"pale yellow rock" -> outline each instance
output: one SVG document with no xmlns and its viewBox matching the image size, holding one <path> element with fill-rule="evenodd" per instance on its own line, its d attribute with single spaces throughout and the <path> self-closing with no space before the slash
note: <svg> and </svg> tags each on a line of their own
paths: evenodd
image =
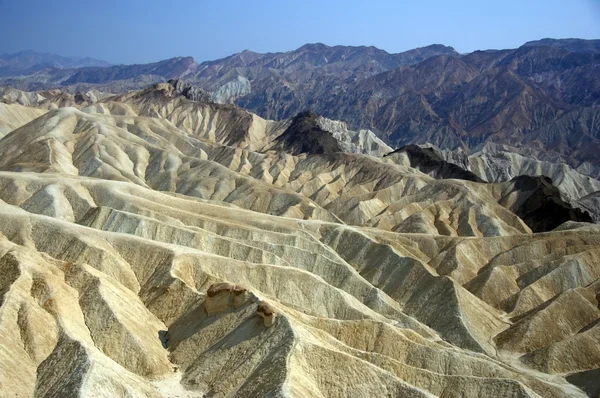
<svg viewBox="0 0 600 398">
<path fill-rule="evenodd" d="M 153 88 L 71 107 L 68 96 L 50 92 L 46 100 L 58 109 L 26 108 L 41 114 L 30 121 L 15 119 L 13 130 L 0 141 L 0 391 L 8 396 L 171 397 L 217 396 L 222 397 L 408 397 L 585 397 L 585 392 L 564 377 L 581 385 L 599 368 L 600 226 L 568 223 L 549 233 L 535 234 L 514 214 L 498 202 L 498 187 L 456 180 L 436 180 L 407 166 L 356 153 L 293 156 L 268 150 L 287 122 L 270 122 L 234 107 L 194 103 L 175 95 L 167 84 Z M 354 145 L 375 148 L 365 132 Z M 323 120 L 338 129 L 338 135 L 351 134 L 335 122 Z M 22 101 L 36 99 L 16 92 Z"/>
<path fill-rule="evenodd" d="M 226 282 L 211 285 L 206 294 L 205 308 L 208 315 L 212 315 L 229 310 L 233 308 L 237 308 L 243 306 L 247 301 L 251 299 L 251 294 L 244 287 L 231 284 Z"/>
<path fill-rule="evenodd" d="M 276 311 L 273 306 L 266 302 L 262 301 L 258 304 L 256 313 L 259 317 L 263 319 L 263 323 L 265 327 L 271 327 L 274 323 L 277 315 Z"/>
</svg>

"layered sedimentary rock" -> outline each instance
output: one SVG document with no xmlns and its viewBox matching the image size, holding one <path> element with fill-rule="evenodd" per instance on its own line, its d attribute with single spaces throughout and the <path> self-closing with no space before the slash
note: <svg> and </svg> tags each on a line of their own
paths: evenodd
<svg viewBox="0 0 600 398">
<path fill-rule="evenodd" d="M 583 397 L 597 393 L 600 274 L 600 226 L 572 219 L 542 233 L 534 233 L 513 207 L 529 197 L 506 181 L 494 184 L 428 175 L 411 165 L 367 153 L 344 153 L 342 135 L 326 130 L 329 122 L 316 120 L 321 132 L 337 140 L 342 152 L 292 154 L 275 146 L 292 121 L 271 122 L 232 106 L 189 101 L 169 83 L 76 107 L 51 109 L 0 139 L 0 385 L 13 396 L 159 397 L 164 396 L 290 396 L 307 397 L 434 396 Z"/>
<path fill-rule="evenodd" d="M 566 221 L 592 222 L 592 218 L 589 213 L 573 207 L 562 199 L 558 188 L 553 185 L 550 177 L 542 176 L 535 177 L 529 176 L 518 176 L 509 181 L 505 186 L 501 194 L 500 203 L 511 210 L 527 223 L 534 232 L 542 232 L 554 229 Z"/>
<path fill-rule="evenodd" d="M 589 164 L 585 164 L 576 169 L 567 165 L 563 159 L 550 157 L 542 151 L 532 151 L 512 147 L 505 145 L 487 144 L 469 155 L 462 151 L 442 151 L 436 148 L 429 149 L 446 160 L 472 172 L 487 182 L 505 182 L 520 176 L 545 176 L 551 179 L 553 184 L 559 189 L 561 198 L 574 206 L 589 212 L 596 221 L 600 221 L 600 202 L 596 199 L 599 195 L 600 190 L 599 171 Z"/>
<path fill-rule="evenodd" d="M 415 145 L 406 145 L 385 155 L 394 163 L 403 164 L 414 168 L 437 179 L 459 179 L 477 182 L 485 182 L 475 174 L 443 159 L 441 155 L 432 148 L 422 147 Z"/>
<path fill-rule="evenodd" d="M 208 315 L 212 315 L 230 310 L 232 308 L 237 308 L 242 306 L 250 299 L 249 294 L 244 287 L 224 282 L 210 286 L 206 294 L 205 309 Z"/>
<path fill-rule="evenodd" d="M 182 95 L 188 99 L 194 101 L 211 102 L 211 96 L 206 92 L 200 88 L 191 84 L 187 83 L 180 79 L 173 79 L 168 81 L 174 88 L 176 90 Z"/>
</svg>

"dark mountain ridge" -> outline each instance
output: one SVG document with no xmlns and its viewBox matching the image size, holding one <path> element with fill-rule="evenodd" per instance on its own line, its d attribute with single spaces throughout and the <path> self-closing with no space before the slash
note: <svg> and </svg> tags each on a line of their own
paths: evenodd
<svg viewBox="0 0 600 398">
<path fill-rule="evenodd" d="M 338 140 L 333 137 L 331 133 L 322 129 L 317 122 L 319 115 L 313 113 L 309 111 L 305 111 L 300 113 L 293 118 L 289 127 L 276 140 L 276 144 L 275 149 L 284 150 L 294 155 L 298 155 L 303 153 L 310 154 L 320 154 L 344 152 Z"/>
<path fill-rule="evenodd" d="M 394 151 L 384 156 L 392 156 L 395 154 L 405 154 L 408 158 L 410 162 L 410 166 L 438 179 L 459 179 L 477 182 L 486 182 L 473 173 L 455 164 L 448 162 L 438 153 L 433 148 L 423 147 L 417 145 L 409 144 Z"/>
<path fill-rule="evenodd" d="M 581 52 L 600 53 L 600 39 L 586 40 L 575 38 L 554 39 L 552 38 L 545 38 L 540 40 L 532 41 L 525 43 L 524 46 L 545 46 L 565 49 L 574 52 Z"/>
<path fill-rule="evenodd" d="M 574 207 L 562 199 L 558 188 L 554 186 L 551 179 L 545 176 L 530 176 L 522 175 L 511 180 L 506 196 L 518 194 L 521 198 L 509 208 L 522 219 L 531 228 L 533 232 L 542 232 L 552 230 L 567 221 L 586 222 L 593 222 L 591 215 L 587 212 Z M 502 204 L 504 199 L 499 202 Z"/>
<path fill-rule="evenodd" d="M 431 143 L 443 149 L 460 149 L 468 151 L 489 141 L 548 152 L 548 156 L 562 159 L 572 166 L 600 170 L 600 55 L 599 40 L 559 39 L 542 39 L 511 50 L 488 50 L 459 55 L 452 47 L 434 45 L 395 54 L 373 47 L 329 46 L 319 43 L 305 45 L 294 51 L 262 54 L 246 51 L 221 59 L 197 64 L 192 57 L 179 57 L 150 64 L 113 66 L 105 68 L 91 67 L 71 70 L 48 68 L 23 77 L 2 78 L 0 83 L 24 90 L 64 87 L 74 92 L 94 88 L 116 93 L 174 79 L 182 79 L 213 94 L 213 101 L 236 104 L 269 119 L 288 119 L 307 109 L 331 119 L 346 121 L 352 130 L 370 129 L 391 146 Z"/>
</svg>

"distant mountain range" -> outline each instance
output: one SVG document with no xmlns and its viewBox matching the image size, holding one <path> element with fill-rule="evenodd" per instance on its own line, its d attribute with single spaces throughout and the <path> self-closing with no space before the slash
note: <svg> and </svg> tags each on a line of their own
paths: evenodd
<svg viewBox="0 0 600 398">
<path fill-rule="evenodd" d="M 600 40 L 561 39 L 544 39 L 527 43 L 517 49 L 477 51 L 461 55 L 451 47 L 434 45 L 394 54 L 372 47 L 327 46 L 323 44 L 308 44 L 290 52 L 262 54 L 246 51 L 219 60 L 197 63 L 190 57 L 180 57 L 149 64 L 60 68 L 54 67 L 38 68 L 30 74 L 1 78 L 0 84 L 31 91 L 62 87 L 74 92 L 92 88 L 117 93 L 172 79 L 183 79 L 207 91 L 215 102 L 236 104 L 269 119 L 287 119 L 307 109 L 332 119 L 345 120 L 352 129 L 370 129 L 394 148 L 411 143 L 431 143 L 443 149 L 461 149 L 469 153 L 489 142 L 509 145 L 537 153 L 541 159 L 561 160 L 592 175 L 600 174 Z"/>
<path fill-rule="evenodd" d="M 0 77 L 21 76 L 30 75 L 45 69 L 68 69 L 88 67 L 107 67 L 112 65 L 108 62 L 88 57 L 83 58 L 81 57 L 71 58 L 49 53 L 42 53 L 30 50 L 9 54 L 0 54 Z"/>
</svg>

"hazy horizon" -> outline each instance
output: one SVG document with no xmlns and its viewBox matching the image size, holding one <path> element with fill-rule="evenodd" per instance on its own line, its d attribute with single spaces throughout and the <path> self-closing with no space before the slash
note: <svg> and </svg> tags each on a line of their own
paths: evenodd
<svg viewBox="0 0 600 398">
<path fill-rule="evenodd" d="M 250 6 L 237 0 L 226 3 L 202 4 L 187 0 L 169 3 L 158 0 L 121 2 L 110 0 L 100 3 L 93 3 L 65 0 L 57 4 L 36 0 L 0 1 L 0 10 L 7 21 L 0 26 L 0 32 L 11 40 L 0 43 L 0 53 L 12 53 L 28 50 L 71 57 L 90 57 L 116 64 L 146 63 L 179 56 L 191 56 L 199 62 L 222 58 L 246 50 L 262 53 L 291 51 L 309 43 L 322 43 L 328 45 L 374 46 L 390 53 L 397 53 L 433 44 L 451 46 L 462 54 L 478 50 L 515 48 L 529 41 L 547 38 L 570 38 L 593 39 L 600 38 L 600 3 L 593 0 L 579 0 L 568 3 L 557 0 L 506 1 L 500 4 L 484 4 L 471 0 L 449 3 L 440 0 L 402 5 L 390 0 L 375 1 L 366 6 L 357 1 L 319 2 L 315 0 L 291 1 L 284 5 L 271 0 Z"/>
</svg>

